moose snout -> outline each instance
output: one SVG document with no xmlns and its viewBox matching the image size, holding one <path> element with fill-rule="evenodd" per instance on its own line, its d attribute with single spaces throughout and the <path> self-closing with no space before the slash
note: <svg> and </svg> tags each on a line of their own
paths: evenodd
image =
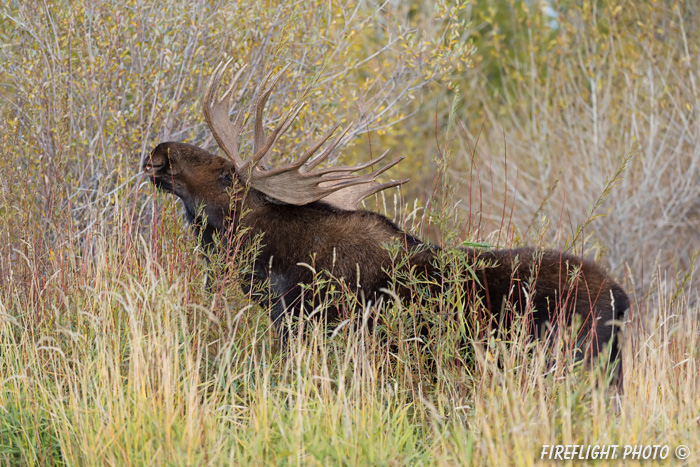
<svg viewBox="0 0 700 467">
<path fill-rule="evenodd" d="M 147 175 L 152 175 L 156 173 L 164 171 L 170 164 L 167 154 L 162 151 L 154 150 L 150 155 L 146 157 L 143 163 L 143 172 Z"/>
</svg>

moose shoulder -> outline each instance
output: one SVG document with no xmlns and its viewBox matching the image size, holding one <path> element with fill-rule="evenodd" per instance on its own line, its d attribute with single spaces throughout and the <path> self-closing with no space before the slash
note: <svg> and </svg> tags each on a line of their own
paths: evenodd
<svg viewBox="0 0 700 467">
<path fill-rule="evenodd" d="M 228 158 L 222 158 L 195 146 L 174 142 L 160 143 L 143 164 L 144 173 L 158 188 L 176 195 L 183 201 L 188 221 L 197 228 L 206 247 L 211 248 L 213 236 L 237 231 L 241 226 L 251 230 L 248 238 L 261 237 L 262 244 L 255 262 L 255 281 L 269 281 L 272 304 L 272 319 L 284 344 L 287 340 L 282 318 L 289 314 L 300 314 L 306 306 L 302 288 L 314 280 L 309 264 L 317 271 L 327 271 L 364 299 L 376 302 L 391 282 L 392 255 L 385 246 L 396 243 L 406 266 L 426 277 L 439 279 L 448 272 L 437 269 L 435 258 L 440 250 L 404 232 L 384 216 L 356 208 L 369 195 L 404 182 L 377 183 L 376 177 L 399 161 L 392 162 L 367 175 L 354 174 L 380 161 L 382 157 L 360 165 L 317 169 L 339 143 L 344 133 L 332 140 L 319 156 L 312 157 L 332 136 L 334 128 L 299 158 L 284 166 L 268 168 L 266 157 L 276 140 L 290 125 L 302 106 L 296 103 L 266 138 L 261 114 L 279 75 L 268 88 L 269 74 L 255 104 L 255 124 L 253 154 L 245 161 L 239 154 L 239 138 L 245 112 L 240 109 L 231 122 L 228 114 L 234 87 L 243 70 L 239 71 L 222 98 L 217 98 L 220 80 L 227 65 L 220 65 L 211 78 L 204 100 L 204 114 L 210 129 Z M 523 248 L 485 251 L 464 248 L 458 252 L 473 266 L 474 276 L 463 278 L 463 287 L 474 297 L 478 296 L 490 315 L 497 319 L 503 309 L 531 313 L 533 335 L 547 322 L 562 316 L 567 323 L 578 315 L 582 324 L 578 333 L 586 354 L 592 358 L 608 343 L 611 363 L 618 359 L 617 325 L 630 305 L 626 294 L 601 267 L 584 259 L 557 251 Z M 325 311 L 328 322 L 338 319 L 338 310 L 331 306 Z M 206 214 L 206 223 L 197 217 Z"/>
</svg>

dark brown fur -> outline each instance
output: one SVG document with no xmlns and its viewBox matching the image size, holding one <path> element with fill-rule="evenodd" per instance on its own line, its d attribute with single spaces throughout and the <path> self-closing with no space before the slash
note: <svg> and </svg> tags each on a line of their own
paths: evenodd
<svg viewBox="0 0 700 467">
<path fill-rule="evenodd" d="M 424 243 L 400 230 L 396 225 L 380 214 L 371 212 L 338 210 L 321 201 L 301 206 L 281 204 L 254 190 L 249 190 L 245 197 L 237 182 L 232 163 L 197 147 L 180 143 L 161 143 L 144 163 L 144 171 L 157 187 L 175 194 L 183 200 L 188 220 L 199 231 L 202 225 L 196 210 L 201 205 L 207 217 L 206 228 L 200 233 L 205 247 L 211 247 L 214 234 L 232 231 L 240 225 L 250 228 L 250 236 L 262 235 L 262 246 L 255 265 L 255 281 L 269 280 L 273 321 L 284 343 L 286 339 L 282 318 L 288 313 L 299 313 L 303 306 L 300 285 L 312 283 L 313 273 L 299 262 L 313 265 L 316 271 L 328 271 L 365 299 L 376 302 L 389 285 L 392 261 L 386 244 L 398 242 L 411 267 L 430 278 L 440 278 L 443 273 L 433 266 L 438 248 Z M 478 281 L 465 277 L 462 284 L 473 298 L 481 297 L 485 310 L 494 320 L 503 322 L 501 311 L 506 301 L 516 313 L 531 311 L 533 333 L 538 333 L 547 322 L 569 322 L 577 314 L 583 322 L 579 336 L 587 337 L 587 353 L 593 358 L 606 343 L 611 343 L 611 360 L 617 359 L 618 349 L 615 340 L 617 326 L 610 321 L 620 321 L 629 304 L 626 294 L 599 265 L 559 251 L 521 248 L 489 251 L 468 249 L 462 250 L 475 269 Z M 329 323 L 338 318 L 338 310 L 331 307 L 326 312 Z M 240 221 L 237 217 L 243 210 L 248 212 Z M 399 294 L 406 295 L 407 291 L 398 290 Z"/>
</svg>

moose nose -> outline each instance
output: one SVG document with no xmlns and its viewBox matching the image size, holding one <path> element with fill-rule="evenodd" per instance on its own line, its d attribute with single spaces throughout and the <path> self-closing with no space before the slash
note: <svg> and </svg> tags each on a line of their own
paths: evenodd
<svg viewBox="0 0 700 467">
<path fill-rule="evenodd" d="M 151 174 L 164 168 L 168 163 L 167 156 L 165 156 L 161 153 L 152 153 L 145 158 L 143 165 L 143 171 L 147 174 Z"/>
</svg>

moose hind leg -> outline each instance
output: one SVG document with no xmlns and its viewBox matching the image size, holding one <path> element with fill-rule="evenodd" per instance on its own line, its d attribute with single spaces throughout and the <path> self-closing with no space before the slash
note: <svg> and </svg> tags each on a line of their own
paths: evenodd
<svg viewBox="0 0 700 467">
<path fill-rule="evenodd" d="M 623 385 L 623 370 L 622 353 L 623 333 L 622 324 L 630 306 L 629 298 L 620 286 L 616 285 L 611 291 L 613 307 L 613 321 L 610 323 L 611 329 L 609 365 L 613 373 L 613 382 L 621 392 Z"/>
</svg>

